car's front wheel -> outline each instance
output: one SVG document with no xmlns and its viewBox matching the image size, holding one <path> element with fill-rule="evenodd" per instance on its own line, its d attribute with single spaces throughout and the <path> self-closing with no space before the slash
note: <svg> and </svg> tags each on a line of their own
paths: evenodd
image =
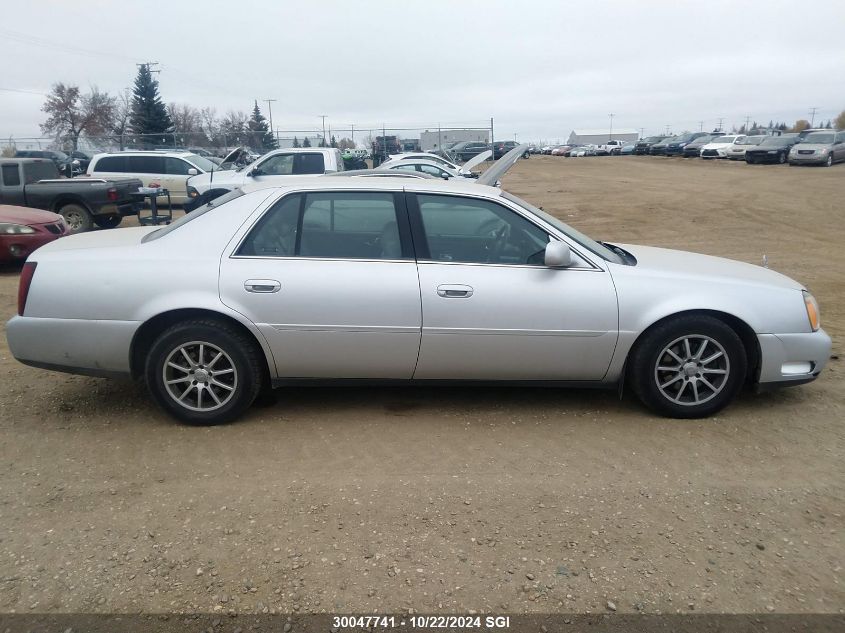
<svg viewBox="0 0 845 633">
<path fill-rule="evenodd" d="M 165 331 L 158 337 L 147 356 L 145 376 L 148 388 L 158 404 L 177 419 L 192 425 L 213 425 L 229 422 L 240 416 L 254 401 L 263 384 L 264 371 L 259 349 L 253 340 L 227 323 L 210 320 L 192 320 L 176 324 Z"/>
<path fill-rule="evenodd" d="M 100 228 L 107 229 L 116 227 L 120 224 L 122 220 L 122 216 L 118 215 L 106 215 L 104 216 L 95 216 L 93 219 L 94 223 Z"/>
<path fill-rule="evenodd" d="M 709 416 L 724 408 L 737 394 L 744 383 L 747 369 L 747 360 L 743 344 L 736 332 L 721 320 L 705 315 L 688 315 L 669 320 L 649 330 L 637 344 L 629 363 L 628 376 L 634 390 L 641 401 L 657 413 L 674 418 L 697 418 Z"/>
<path fill-rule="evenodd" d="M 831 167 L 833 164 L 833 157 L 832 153 L 829 153 L 824 164 L 827 167 Z"/>
</svg>

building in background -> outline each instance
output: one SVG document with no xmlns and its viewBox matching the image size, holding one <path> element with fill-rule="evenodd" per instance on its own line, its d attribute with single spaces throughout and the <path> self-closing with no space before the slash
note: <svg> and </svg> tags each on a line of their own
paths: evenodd
<svg viewBox="0 0 845 633">
<path fill-rule="evenodd" d="M 639 139 L 639 133 L 637 129 L 614 128 L 613 130 L 607 129 L 591 129 L 573 130 L 570 134 L 567 142 L 570 144 L 587 145 L 588 144 L 601 145 L 606 143 L 610 140 L 615 140 L 635 142 Z"/>
<path fill-rule="evenodd" d="M 490 143 L 489 130 L 477 129 L 443 129 L 433 131 L 427 130 L 421 133 L 420 138 L 420 147 L 422 151 L 431 151 L 440 149 L 442 146 L 446 146 L 465 141 Z"/>
</svg>

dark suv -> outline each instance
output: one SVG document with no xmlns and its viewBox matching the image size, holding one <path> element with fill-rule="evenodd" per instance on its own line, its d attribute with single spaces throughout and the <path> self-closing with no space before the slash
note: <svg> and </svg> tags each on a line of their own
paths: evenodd
<svg viewBox="0 0 845 633">
<path fill-rule="evenodd" d="M 482 142 L 460 142 L 449 148 L 448 153 L 457 160 L 463 161 L 467 161 L 479 154 L 490 149 L 489 144 Z"/>
<path fill-rule="evenodd" d="M 665 155 L 670 156 L 679 156 L 684 154 L 685 147 L 690 143 L 701 137 L 708 136 L 708 133 L 702 132 L 698 132 L 694 133 L 686 133 L 672 139 L 666 146 Z"/>
<path fill-rule="evenodd" d="M 77 166 L 73 165 L 74 159 L 69 156 L 64 152 L 55 150 L 17 150 L 15 153 L 15 158 L 36 158 L 52 160 L 61 174 L 70 177 L 76 173 L 81 173 Z"/>
<path fill-rule="evenodd" d="M 493 159 L 495 160 L 500 158 L 510 151 L 518 146 L 518 143 L 514 141 L 503 141 L 493 143 Z M 529 152 L 527 149 L 522 158 L 529 158 Z"/>
<path fill-rule="evenodd" d="M 641 139 L 636 142 L 633 153 L 637 155 L 648 155 L 651 147 L 654 144 L 664 140 L 667 136 L 651 136 Z"/>
</svg>

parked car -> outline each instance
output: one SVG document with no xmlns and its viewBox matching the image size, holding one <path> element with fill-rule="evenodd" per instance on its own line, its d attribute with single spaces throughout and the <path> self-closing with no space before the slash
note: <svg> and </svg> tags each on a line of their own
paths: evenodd
<svg viewBox="0 0 845 633">
<path fill-rule="evenodd" d="M 829 130 L 822 132 L 814 132 L 804 137 L 795 145 L 791 148 L 788 157 L 790 165 L 809 164 L 818 164 L 830 167 L 836 162 L 845 161 L 845 131 L 838 131 Z"/>
<path fill-rule="evenodd" d="M 424 152 L 414 152 L 401 154 L 391 155 L 388 160 L 379 167 L 383 167 L 390 163 L 406 160 L 428 160 L 439 164 L 444 167 L 460 173 L 470 173 L 468 169 L 462 167 L 447 159 L 435 154 Z M 488 152 L 482 160 L 489 156 Z"/>
<path fill-rule="evenodd" d="M 170 194 L 171 202 L 175 204 L 183 204 L 189 201 L 186 183 L 192 176 L 216 170 L 218 166 L 203 157 L 185 152 L 139 151 L 97 154 L 86 171 L 86 177 L 101 178 L 135 178 L 141 180 L 145 187 L 158 185 L 168 190 Z"/>
<path fill-rule="evenodd" d="M 744 160 L 746 151 L 750 148 L 759 145 L 768 136 L 762 135 L 753 135 L 751 136 L 746 136 L 741 142 L 737 142 L 733 144 L 727 149 L 726 154 L 727 158 L 731 160 Z"/>
<path fill-rule="evenodd" d="M 598 156 L 598 149 L 596 145 L 588 144 L 571 149 L 566 155 L 573 157 Z"/>
<path fill-rule="evenodd" d="M 81 172 L 78 161 L 74 164 L 74 159 L 64 152 L 56 150 L 16 150 L 14 158 L 35 158 L 51 160 L 56 166 L 59 174 L 69 178 L 76 174 Z"/>
<path fill-rule="evenodd" d="M 491 149 L 489 143 L 479 142 L 459 142 L 448 149 L 448 154 L 452 156 L 454 160 L 464 162 L 483 152 Z"/>
<path fill-rule="evenodd" d="M 0 205 L 0 264 L 6 264 L 23 261 L 34 251 L 45 244 L 68 234 L 69 230 L 62 216 L 48 211 L 9 205 Z"/>
<path fill-rule="evenodd" d="M 666 144 L 665 155 L 670 156 L 683 156 L 686 145 L 709 134 L 702 132 L 695 132 L 693 133 L 687 133 L 676 137 Z"/>
<path fill-rule="evenodd" d="M 462 178 L 475 179 L 479 176 L 471 171 L 474 167 L 487 159 L 490 154 L 489 150 L 478 155 L 464 164 L 463 168 L 458 169 L 449 166 L 443 158 L 439 161 L 420 158 L 397 158 L 381 164 L 377 169 L 399 170 L 420 172 L 443 179 L 456 178 Z"/>
<path fill-rule="evenodd" d="M 649 148 L 649 154 L 656 156 L 666 155 L 666 149 L 669 143 L 678 137 L 674 136 L 670 137 L 666 137 L 662 140 L 651 144 Z"/>
<path fill-rule="evenodd" d="M 250 183 L 257 183 L 265 187 L 283 184 L 287 180 L 294 176 L 318 176 L 328 173 L 344 171 L 345 167 L 341 153 L 337 148 L 290 148 L 271 151 L 249 164 L 234 170 L 215 171 L 191 177 L 187 184 L 187 195 L 193 202 L 186 206 L 186 210 L 191 210 L 232 190 Z"/>
<path fill-rule="evenodd" d="M 635 147 L 634 154 L 639 155 L 649 155 L 652 145 L 659 143 L 669 137 L 660 135 L 659 135 L 657 136 L 652 136 L 641 139 L 635 143 Z"/>
<path fill-rule="evenodd" d="M 168 413 L 189 424 L 220 424 L 240 417 L 265 386 L 290 386 L 322 380 L 355 379 L 396 381 L 501 381 L 622 388 L 623 382 L 656 413 L 679 418 L 703 417 L 721 411 L 748 382 L 760 388 L 800 384 L 815 379 L 828 361 L 832 341 L 820 327 L 818 304 L 800 283 L 766 268 L 720 258 L 658 248 L 597 242 L 523 200 L 487 184 L 486 171 L 478 183 L 408 178 L 301 178 L 271 189 L 247 185 L 167 226 L 67 237 L 40 248 L 25 265 L 20 281 L 18 313 L 5 326 L 9 348 L 16 360 L 38 367 L 91 375 L 143 377 L 153 398 Z M 491 180 L 502 176 L 498 163 L 489 169 Z"/>
<path fill-rule="evenodd" d="M 726 158 L 728 149 L 736 143 L 742 142 L 746 137 L 743 135 L 724 135 L 716 138 L 702 147 L 700 154 L 701 158 L 706 159 L 711 159 Z"/>
<path fill-rule="evenodd" d="M 696 158 L 700 157 L 701 148 L 713 140 L 724 135 L 721 133 L 709 133 L 695 139 L 684 146 L 683 151 L 683 156 L 686 158 L 696 157 Z"/>
<path fill-rule="evenodd" d="M 514 141 L 500 141 L 498 142 L 494 142 L 493 147 L 493 158 L 497 160 L 519 145 Z M 529 153 L 526 149 L 523 158 L 529 158 Z"/>
<path fill-rule="evenodd" d="M 558 156 L 564 156 L 566 152 L 572 149 L 574 146 L 569 144 L 560 145 L 554 146 L 550 152 L 551 155 Z"/>
<path fill-rule="evenodd" d="M 76 233 L 89 230 L 95 225 L 102 228 L 112 228 L 119 224 L 123 216 L 136 214 L 140 206 L 134 195 L 142 184 L 139 179 L 73 179 L 59 178 L 58 170 L 52 161 L 44 159 L 0 159 L 0 203 L 48 210 L 63 216 L 70 231 Z"/>
<path fill-rule="evenodd" d="M 636 146 L 636 142 L 626 142 L 621 148 L 619 154 L 622 155 L 632 155 L 634 152 Z"/>
<path fill-rule="evenodd" d="M 606 142 L 608 143 L 601 144 L 597 146 L 597 155 L 616 155 L 620 153 L 624 142 L 620 140 L 610 140 Z"/>
<path fill-rule="evenodd" d="M 763 140 L 759 145 L 746 149 L 745 156 L 746 163 L 750 164 L 763 163 L 778 163 L 783 164 L 787 163 L 790 150 L 799 140 L 797 135 L 770 136 Z"/>
</svg>

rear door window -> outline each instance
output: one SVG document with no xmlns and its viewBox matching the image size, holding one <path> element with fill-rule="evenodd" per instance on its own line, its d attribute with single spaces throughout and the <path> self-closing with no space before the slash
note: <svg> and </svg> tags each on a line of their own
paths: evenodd
<svg viewBox="0 0 845 633">
<path fill-rule="evenodd" d="M 3 164 L 1 172 L 2 174 L 2 185 L 9 187 L 15 187 L 20 186 L 21 182 L 18 164 Z"/>
<path fill-rule="evenodd" d="M 164 157 L 160 156 L 127 156 L 127 172 L 135 174 L 166 174 L 164 166 Z"/>
<path fill-rule="evenodd" d="M 92 170 L 93 172 L 124 173 L 127 171 L 126 166 L 126 156 L 106 156 L 97 160 Z"/>
<path fill-rule="evenodd" d="M 325 166 L 324 155 L 321 153 L 299 153 L 294 155 L 293 173 L 301 175 L 316 174 L 321 174 L 325 173 Z"/>
<path fill-rule="evenodd" d="M 192 165 L 181 159 L 172 157 L 165 157 L 165 172 L 169 175 L 189 175 L 188 170 L 192 168 Z"/>
</svg>

